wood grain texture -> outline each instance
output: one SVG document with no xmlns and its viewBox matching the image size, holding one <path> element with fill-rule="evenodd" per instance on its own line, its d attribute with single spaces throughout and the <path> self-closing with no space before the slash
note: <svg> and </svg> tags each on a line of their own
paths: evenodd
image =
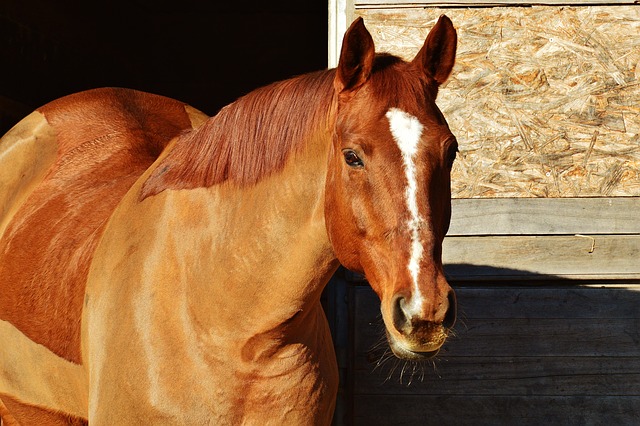
<svg viewBox="0 0 640 426">
<path fill-rule="evenodd" d="M 356 9 L 356 15 L 363 17 L 379 49 L 412 59 L 440 14 L 447 13 L 458 30 L 459 44 L 456 64 L 451 78 L 441 89 L 438 102 L 460 144 L 460 154 L 453 169 L 453 195 L 457 198 L 484 197 L 553 197 L 640 196 L 640 8 L 633 6 L 597 6 L 569 7 L 538 6 L 532 7 L 458 8 L 406 8 Z"/>
<path fill-rule="evenodd" d="M 516 238 L 507 236 L 471 237 L 446 237 L 443 246 L 443 258 L 446 272 L 450 278 L 466 280 L 500 278 L 515 278 L 547 280 L 551 277 L 579 279 L 591 278 L 606 279 L 624 279 L 640 277 L 640 235 L 574 235 L 572 236 L 521 236 Z"/>
<path fill-rule="evenodd" d="M 371 371 L 371 367 L 362 369 L 354 392 L 363 395 L 437 395 L 512 396 L 543 395 L 552 393 L 557 396 L 587 395 L 592 396 L 640 396 L 640 361 L 635 357 L 616 357 L 614 361 L 608 357 L 574 357 L 570 356 L 556 357 L 459 357 L 452 359 L 443 356 L 433 367 L 429 366 L 415 373 L 410 384 L 410 370 L 405 372 L 404 382 L 400 383 L 397 379 L 399 366 L 394 374 L 394 379 L 387 380 L 388 371 Z"/>
<path fill-rule="evenodd" d="M 385 350 L 377 296 L 367 286 L 355 286 L 350 290 L 352 352 L 351 385 L 351 424 L 375 425 L 496 424 L 568 425 L 603 424 L 614 420 L 618 424 L 634 424 L 640 412 L 640 282 L 612 285 L 521 286 L 517 281 L 490 287 L 456 286 L 460 312 L 455 334 L 433 362 L 415 367 L 390 359 Z"/>
<path fill-rule="evenodd" d="M 520 279 L 545 281 L 550 278 L 593 279 L 619 279 L 640 278 L 640 197 L 620 197 L 616 198 L 569 198 L 547 199 L 540 198 L 490 199 L 457 199 L 452 201 L 452 217 L 451 226 L 443 246 L 443 258 L 447 275 L 455 280 Z"/>
<path fill-rule="evenodd" d="M 613 234 L 640 234 L 640 197 L 618 197 L 614 198 L 504 198 L 453 199 L 452 204 L 452 222 L 447 236 L 524 235 L 569 235 L 582 234 L 586 235 Z"/>
<path fill-rule="evenodd" d="M 392 425 L 397 426 L 419 426 L 441 425 L 470 426 L 541 426 L 634 425 L 640 416 L 640 397 L 593 397 L 583 396 L 565 397 L 531 396 L 526 398 L 509 396 L 497 397 L 471 397 L 467 395 L 435 397 L 427 401 L 419 396 L 404 396 L 390 395 L 378 396 L 365 395 L 355 397 L 355 405 L 353 425 L 372 426 Z M 360 401 L 366 401 L 366 405 L 361 405 Z"/>
</svg>

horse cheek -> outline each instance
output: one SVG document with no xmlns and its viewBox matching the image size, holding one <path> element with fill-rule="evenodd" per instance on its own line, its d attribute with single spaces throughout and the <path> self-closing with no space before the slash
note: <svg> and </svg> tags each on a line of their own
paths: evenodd
<svg viewBox="0 0 640 426">
<path fill-rule="evenodd" d="M 335 254 L 340 263 L 348 269 L 358 272 L 362 270 L 358 253 L 357 241 L 354 237 L 354 233 L 357 233 L 355 220 L 349 207 L 350 203 L 345 200 L 344 189 L 341 185 L 332 179 L 328 179 L 327 184 L 327 188 L 333 188 L 327 191 L 325 201 L 325 220 L 328 236 Z"/>
</svg>

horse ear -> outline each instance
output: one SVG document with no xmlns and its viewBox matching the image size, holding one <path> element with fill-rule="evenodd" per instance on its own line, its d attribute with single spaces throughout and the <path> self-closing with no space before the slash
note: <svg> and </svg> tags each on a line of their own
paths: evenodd
<svg viewBox="0 0 640 426">
<path fill-rule="evenodd" d="M 373 39 L 365 26 L 362 18 L 358 17 L 351 25 L 345 34 L 343 39 L 339 63 L 337 67 L 334 83 L 335 88 L 338 93 L 355 90 L 367 81 L 371 73 L 375 56 L 375 49 Z"/>
<path fill-rule="evenodd" d="M 457 45 L 457 34 L 450 19 L 446 15 L 441 15 L 436 25 L 432 28 L 427 37 L 423 46 L 412 62 L 415 65 L 435 81 L 438 86 L 444 83 L 448 78 L 454 65 Z"/>
</svg>

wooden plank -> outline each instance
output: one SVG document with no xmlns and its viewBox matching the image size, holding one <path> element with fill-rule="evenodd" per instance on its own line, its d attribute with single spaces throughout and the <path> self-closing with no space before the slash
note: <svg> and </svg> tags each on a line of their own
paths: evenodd
<svg viewBox="0 0 640 426">
<path fill-rule="evenodd" d="M 541 287 L 504 286 L 494 287 L 459 287 L 454 284 L 458 297 L 458 307 L 463 318 L 484 319 L 504 319 L 508 318 L 529 319 L 590 319 L 594 320 L 619 319 L 640 319 L 640 285 L 595 285 L 591 287 L 576 285 Z M 377 295 L 369 294 L 370 303 L 377 303 Z"/>
<path fill-rule="evenodd" d="M 640 104 L 640 9 L 635 5 L 571 7 L 540 6 L 530 7 L 493 7 L 356 9 L 356 15 L 363 17 L 379 50 L 396 54 L 410 61 L 421 47 L 428 32 L 441 14 L 446 13 L 452 20 L 458 32 L 458 53 L 451 77 L 439 92 L 438 103 L 459 143 L 460 153 L 452 171 L 452 191 L 454 198 L 529 197 L 561 198 L 565 197 L 640 196 Z"/>
<path fill-rule="evenodd" d="M 413 365 L 394 360 L 390 360 L 380 365 L 373 363 L 354 372 L 357 376 L 353 388 L 354 394 L 366 395 L 446 395 L 511 396 L 546 395 L 566 396 L 579 395 L 602 396 L 612 395 L 625 396 L 640 396 L 640 358 L 633 357 L 475 357 L 448 357 L 444 359 L 437 359 L 431 364 Z"/>
<path fill-rule="evenodd" d="M 548 320 L 544 319 L 528 320 L 517 319 L 491 320 L 460 319 L 460 324 L 455 328 L 456 332 L 443 347 L 439 356 L 445 360 L 454 357 L 471 356 L 498 357 L 502 356 L 513 357 L 541 356 L 562 357 L 623 357 L 640 356 L 638 327 L 640 327 L 640 321 L 631 319 L 591 320 L 578 319 L 564 320 L 558 319 Z M 373 362 L 378 362 L 387 350 L 384 329 L 382 322 L 372 322 L 371 325 L 361 327 L 353 341 L 356 354 L 355 365 L 359 368 L 365 368 Z"/>
<path fill-rule="evenodd" d="M 459 286 L 453 283 L 457 298 L 459 313 L 463 320 L 516 319 L 590 319 L 594 320 L 619 319 L 640 319 L 640 284 L 598 285 L 588 287 L 577 285 L 536 287 L 532 286 L 521 286 L 512 281 L 503 285 L 493 287 Z M 363 325 L 367 325 L 366 321 L 376 321 L 380 315 L 378 296 L 367 286 L 359 285 L 352 288 L 351 302 L 356 314 L 365 316 Z"/>
<path fill-rule="evenodd" d="M 459 325 L 455 328 L 456 332 L 443 347 L 439 356 L 445 360 L 451 357 L 469 356 L 522 357 L 532 356 L 575 357 L 580 356 L 595 357 L 640 356 L 639 335 L 640 320 L 634 319 L 587 320 L 583 319 L 538 319 L 534 320 L 518 319 L 475 320 L 462 318 Z M 354 346 L 357 354 L 356 365 L 363 368 L 373 360 L 377 361 L 386 349 L 386 345 L 379 350 L 379 343 L 384 340 L 385 333 L 382 323 L 373 323 L 359 331 L 354 340 Z"/>
<path fill-rule="evenodd" d="M 445 360 L 457 357 L 623 357 L 640 356 L 640 292 L 636 285 L 625 288 L 525 288 L 500 288 L 490 289 L 456 288 L 460 312 L 455 334 L 445 345 L 439 356 Z M 356 366 L 365 369 L 382 357 L 387 349 L 384 329 L 379 309 L 379 300 L 372 290 L 365 286 L 354 288 L 351 296 L 353 307 L 352 339 Z M 556 293 L 557 302 L 551 303 L 546 311 L 544 304 L 553 289 Z M 616 312 L 618 304 L 622 310 Z M 501 295 L 506 292 L 511 297 Z"/>
<path fill-rule="evenodd" d="M 456 199 L 452 200 L 452 218 L 448 236 L 517 235 L 563 235 L 586 234 L 640 234 L 640 197 L 620 197 L 618 198 L 566 198 L 554 199 L 532 198 Z"/>
<path fill-rule="evenodd" d="M 506 279 L 517 278 L 535 280 L 544 280 L 564 278 L 577 279 L 589 278 L 618 279 L 635 278 L 640 277 L 640 235 L 576 235 L 572 236 L 520 236 L 516 238 L 507 236 L 485 237 L 447 237 L 443 245 L 443 260 L 446 272 L 451 279 L 468 280 Z"/>
<path fill-rule="evenodd" d="M 353 424 L 367 426 L 387 425 L 404 426 L 454 425 L 459 426 L 479 426 L 488 425 L 551 426 L 555 425 L 570 426 L 601 425 L 635 425 L 640 417 L 640 396 L 617 397 L 619 396 L 603 397 L 577 396 L 573 397 L 553 397 L 532 395 L 527 397 L 502 396 L 480 397 L 465 394 L 454 396 L 440 396 L 428 398 L 420 396 L 390 395 L 355 395 L 354 400 Z"/>
<path fill-rule="evenodd" d="M 340 424 L 339 419 L 346 419 L 348 408 L 348 402 L 346 397 L 347 391 L 346 387 L 348 372 L 351 362 L 349 356 L 350 342 L 348 341 L 349 335 L 348 329 L 349 315 L 349 307 L 346 302 L 348 290 L 347 286 L 347 282 L 344 278 L 345 272 L 345 268 L 340 268 L 334 275 L 325 288 L 322 295 L 321 300 L 329 325 L 331 331 L 331 335 L 338 365 L 339 383 L 338 395 L 334 412 L 335 425 Z"/>
</svg>

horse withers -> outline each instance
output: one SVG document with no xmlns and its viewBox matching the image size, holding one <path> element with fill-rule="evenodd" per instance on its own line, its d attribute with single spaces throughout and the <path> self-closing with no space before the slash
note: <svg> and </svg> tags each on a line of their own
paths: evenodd
<svg viewBox="0 0 640 426">
<path fill-rule="evenodd" d="M 443 274 L 441 251 L 450 218 L 450 171 L 458 146 L 434 100 L 453 68 L 457 39 L 452 23 L 443 15 L 433 27 L 422 48 L 410 63 L 390 55 L 375 53 L 374 43 L 360 18 L 346 32 L 338 67 L 269 85 L 244 96 L 211 118 L 175 100 L 126 89 L 98 89 L 65 97 L 43 106 L 15 126 L 0 142 L 0 416 L 5 424 L 324 424 L 330 424 L 338 386 L 337 366 L 327 322 L 320 304 L 321 291 L 340 263 L 365 275 L 379 297 L 389 344 L 396 357 L 418 361 L 432 358 L 442 346 L 455 320 L 455 297 Z"/>
</svg>

